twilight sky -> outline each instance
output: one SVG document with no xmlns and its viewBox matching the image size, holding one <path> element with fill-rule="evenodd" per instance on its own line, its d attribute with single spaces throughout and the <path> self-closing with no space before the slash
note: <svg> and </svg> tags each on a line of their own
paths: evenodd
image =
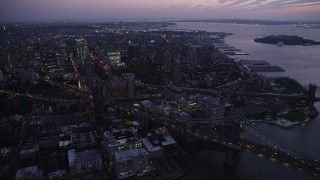
<svg viewBox="0 0 320 180">
<path fill-rule="evenodd" d="M 320 0 L 0 0 L 0 21 L 22 21 L 45 20 L 64 20 L 68 19 L 81 20 L 113 20 L 129 18 L 181 18 L 185 19 L 192 18 L 207 18 L 261 19 L 292 20 L 320 20 Z"/>
</svg>

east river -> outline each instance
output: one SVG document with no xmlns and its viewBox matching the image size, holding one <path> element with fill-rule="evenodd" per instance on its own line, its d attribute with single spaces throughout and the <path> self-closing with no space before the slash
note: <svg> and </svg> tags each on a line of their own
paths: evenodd
<svg viewBox="0 0 320 180">
<path fill-rule="evenodd" d="M 320 41 L 320 29 L 314 29 L 298 28 L 291 25 L 251 25 L 220 23 L 178 23 L 174 26 L 169 26 L 168 29 L 177 29 L 196 30 L 212 32 L 225 32 L 234 34 L 225 39 L 226 43 L 251 55 L 234 56 L 234 58 L 254 60 L 264 60 L 274 65 L 282 67 L 286 72 L 266 73 L 267 76 L 287 76 L 295 79 L 303 85 L 307 87 L 310 82 L 320 86 L 320 45 L 314 46 L 285 46 L 280 47 L 273 45 L 259 43 L 255 43 L 253 39 L 257 37 L 261 37 L 271 35 L 297 35 L 309 39 Z M 274 163 L 269 160 L 264 158 L 260 158 L 256 155 L 245 152 L 241 153 L 242 159 L 235 169 L 229 169 L 223 166 L 223 162 L 225 157 L 224 153 L 207 150 L 196 154 L 189 155 L 185 158 L 184 163 L 188 170 L 187 174 L 179 179 L 196 179 L 203 180 L 208 179 L 212 180 L 215 179 L 219 180 L 223 179 L 256 180 L 282 179 L 299 180 L 317 179 L 319 178 L 289 167 L 285 167 L 280 163 Z M 286 143 L 307 154 L 320 160 L 320 115 L 316 119 L 304 125 L 298 126 L 290 130 L 285 130 L 277 126 L 261 123 L 255 124 L 259 127 Z M 316 107 L 320 112 L 320 103 L 316 103 Z M 244 136 L 251 136 L 249 132 L 245 132 Z M 319 87 L 316 95 L 320 96 Z"/>
</svg>

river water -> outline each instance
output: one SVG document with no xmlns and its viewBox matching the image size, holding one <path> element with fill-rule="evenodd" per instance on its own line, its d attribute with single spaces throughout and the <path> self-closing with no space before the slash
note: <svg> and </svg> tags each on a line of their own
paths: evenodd
<svg viewBox="0 0 320 180">
<path fill-rule="evenodd" d="M 178 29 L 197 30 L 213 32 L 226 32 L 234 34 L 225 39 L 226 43 L 249 54 L 245 56 L 234 56 L 234 58 L 256 60 L 263 60 L 267 61 L 273 65 L 277 65 L 285 69 L 285 72 L 270 73 L 264 73 L 268 76 L 287 76 L 295 79 L 306 87 L 310 82 L 320 86 L 320 45 L 314 46 L 284 46 L 280 47 L 273 45 L 259 43 L 255 43 L 253 39 L 257 37 L 261 37 L 271 35 L 297 35 L 309 39 L 320 41 L 320 29 L 311 29 L 299 28 L 289 25 L 255 25 L 239 24 L 217 23 L 177 23 L 177 25 L 168 27 L 168 29 Z M 244 152 L 241 153 L 242 158 L 240 163 L 236 168 L 232 169 L 224 168 L 223 163 L 225 154 L 220 152 L 210 151 L 204 151 L 199 153 L 190 155 L 185 158 L 185 164 L 189 171 L 182 179 L 239 179 L 247 180 L 274 179 L 299 179 L 303 180 L 320 178 L 302 172 L 292 168 L 285 167 L 279 163 L 272 163 L 270 160 L 259 158 L 255 155 Z M 276 126 L 262 123 L 256 125 L 286 143 L 307 154 L 320 160 L 320 116 L 305 125 L 302 125 L 290 130 L 285 130 Z M 320 102 L 315 105 L 320 112 Z M 320 91 L 318 87 L 317 96 L 320 96 Z M 249 134 L 246 131 L 245 135 Z"/>
</svg>

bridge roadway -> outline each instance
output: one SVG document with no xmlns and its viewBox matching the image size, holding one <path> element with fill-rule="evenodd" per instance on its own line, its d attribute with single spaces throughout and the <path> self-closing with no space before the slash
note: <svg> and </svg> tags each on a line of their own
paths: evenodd
<svg viewBox="0 0 320 180">
<path fill-rule="evenodd" d="M 206 122 L 194 123 L 196 122 L 190 122 L 186 120 L 181 121 L 178 119 L 173 118 L 173 116 L 161 116 L 160 114 L 153 112 L 150 116 L 151 121 L 158 123 L 171 128 L 185 134 L 187 134 L 199 139 L 216 143 L 222 144 L 230 148 L 240 150 L 240 148 L 239 144 L 237 144 L 229 143 L 229 134 L 224 134 L 224 136 L 222 136 L 219 130 L 222 130 L 229 131 L 232 124 L 230 122 L 224 121 L 219 121 L 210 123 Z"/>
<path fill-rule="evenodd" d="M 49 98 L 38 95 L 34 95 L 27 93 L 22 93 L 6 90 L 0 89 L 0 94 L 7 94 L 11 96 L 23 96 L 28 98 L 40 100 L 44 101 L 55 102 L 72 103 L 84 102 L 81 100 L 70 100 L 58 98 Z"/>
<path fill-rule="evenodd" d="M 81 97 L 81 100 L 73 100 L 63 99 L 56 97 L 44 97 L 40 95 L 38 95 L 27 93 L 23 93 L 12 91 L 13 90 L 0 89 L 0 94 L 7 94 L 11 96 L 23 96 L 28 98 L 46 101 L 53 102 L 73 103 L 83 102 L 87 101 L 88 97 L 90 97 L 91 93 L 87 91 L 85 91 L 74 86 L 69 85 L 66 83 L 64 83 L 56 82 L 47 78 L 40 76 L 38 78 L 53 86 L 55 86 L 66 89 L 68 91 L 74 96 L 79 97 Z"/>
<path fill-rule="evenodd" d="M 314 175 L 319 177 L 320 175 L 320 162 L 317 160 L 307 160 L 301 157 L 296 156 L 296 155 L 285 152 L 278 149 L 272 148 L 271 147 L 255 143 L 246 139 L 241 138 L 239 141 L 242 147 L 242 150 L 244 150 L 248 152 L 256 154 L 259 158 L 264 158 L 269 159 L 273 162 L 277 162 L 282 163 L 285 167 L 289 167 L 290 166 L 296 168 L 300 170 L 305 170 L 306 172 L 310 172 Z"/>
<path fill-rule="evenodd" d="M 306 101 L 308 100 L 308 96 L 300 95 L 280 94 L 270 93 L 263 93 L 245 92 L 233 91 L 217 90 L 213 90 L 194 88 L 180 88 L 186 91 L 193 92 L 194 92 L 213 93 L 229 95 L 247 96 L 254 97 L 270 97 L 283 99 L 302 100 Z M 316 96 L 314 100 L 315 102 L 320 101 L 320 98 Z"/>
<path fill-rule="evenodd" d="M 282 150 L 253 142 L 241 137 L 237 143 L 231 143 L 229 134 L 223 134 L 229 131 L 219 131 L 219 129 L 229 129 L 230 134 L 232 124 L 230 120 L 225 121 L 221 120 L 213 123 L 195 123 L 189 122 L 185 120 L 180 121 L 179 118 L 172 116 L 164 116 L 158 113 L 153 111 L 151 116 L 151 120 L 155 122 L 169 127 L 182 133 L 186 134 L 202 141 L 204 145 L 207 144 L 217 144 L 222 145 L 228 148 L 240 151 L 244 151 L 256 154 L 260 158 L 265 158 L 270 160 L 273 162 L 277 162 L 281 163 L 286 167 L 292 167 L 296 168 L 300 170 L 305 170 L 306 172 L 310 172 L 316 176 L 320 176 L 320 164 L 319 160 L 309 158 L 303 155 L 297 155 L 293 153 L 289 153 Z"/>
<path fill-rule="evenodd" d="M 271 93 L 262 93 L 248 92 L 230 91 L 214 89 L 205 89 L 195 88 L 177 87 L 188 92 L 193 92 L 212 93 L 220 94 L 231 95 L 245 96 L 254 97 L 271 97 L 283 99 L 302 100 L 306 101 L 308 100 L 308 96 L 302 95 L 281 94 Z M 152 85 L 144 84 L 140 84 L 136 86 L 145 87 L 164 88 L 167 86 L 159 85 Z M 315 97 L 314 101 L 316 102 L 320 101 L 320 97 Z"/>
</svg>

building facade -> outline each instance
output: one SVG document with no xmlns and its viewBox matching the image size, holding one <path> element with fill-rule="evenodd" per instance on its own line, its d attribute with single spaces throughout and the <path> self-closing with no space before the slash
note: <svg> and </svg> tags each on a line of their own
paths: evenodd
<svg viewBox="0 0 320 180">
<path fill-rule="evenodd" d="M 143 148 L 133 148 L 135 149 L 130 149 L 119 152 L 116 152 L 114 156 L 115 162 L 115 169 L 118 179 L 121 179 L 136 175 L 142 175 L 149 171 L 150 162 L 148 156 L 148 152 Z"/>
<path fill-rule="evenodd" d="M 68 156 L 70 173 L 72 174 L 83 173 L 91 172 L 99 170 L 102 170 L 102 159 L 100 154 L 98 150 L 94 149 L 80 152 L 77 152 L 73 149 L 68 151 Z"/>
</svg>

